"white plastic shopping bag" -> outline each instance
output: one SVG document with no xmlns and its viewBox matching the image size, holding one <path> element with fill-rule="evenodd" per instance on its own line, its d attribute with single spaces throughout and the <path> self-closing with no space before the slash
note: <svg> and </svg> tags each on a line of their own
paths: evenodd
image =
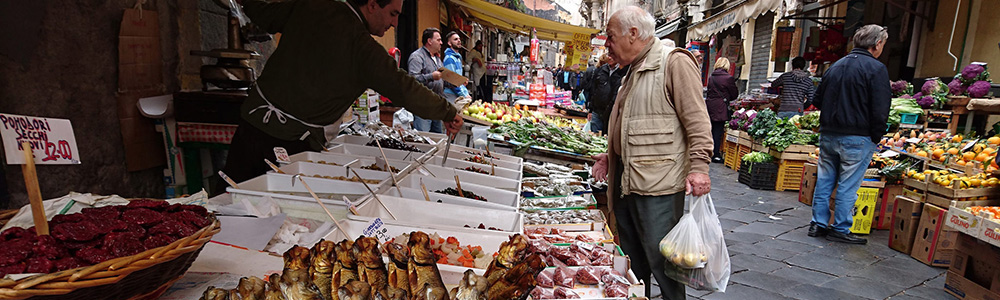
<svg viewBox="0 0 1000 300">
<path fill-rule="evenodd" d="M 683 216 L 676 226 L 660 241 L 661 251 L 666 256 L 665 272 L 668 277 L 683 283 L 695 289 L 724 292 L 728 283 L 731 271 L 730 259 L 723 235 L 723 231 L 710 195 L 707 194 L 694 199 L 689 212 Z M 704 263 L 698 268 L 691 268 L 686 258 L 681 258 L 681 264 L 673 262 L 671 256 L 675 250 L 668 255 L 665 243 L 676 243 L 680 241 L 678 236 L 697 236 L 700 235 Z M 681 233 L 676 231 L 696 231 L 698 234 L 688 233 Z M 691 220 L 685 223 L 685 219 Z"/>
</svg>

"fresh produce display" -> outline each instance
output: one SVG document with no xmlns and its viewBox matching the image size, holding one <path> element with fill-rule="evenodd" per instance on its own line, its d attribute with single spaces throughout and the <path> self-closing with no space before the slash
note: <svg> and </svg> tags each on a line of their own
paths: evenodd
<svg viewBox="0 0 1000 300">
<path fill-rule="evenodd" d="M 168 245 L 181 238 L 194 234 L 200 229 L 210 225 L 213 221 L 204 207 L 193 205 L 170 204 L 165 201 L 153 200 L 133 200 L 128 205 L 85 208 L 79 213 L 54 216 L 49 223 L 52 235 L 37 236 L 34 227 L 28 228 L 12 227 L 0 233 L 0 277 L 9 274 L 34 273 L 48 273 L 84 267 L 120 257 L 134 255 L 147 250 Z"/>
<path fill-rule="evenodd" d="M 766 138 L 768 134 L 776 125 L 778 121 L 777 115 L 771 109 L 765 109 L 758 112 L 752 123 L 748 129 L 747 132 L 752 138 L 762 140 Z"/>
<path fill-rule="evenodd" d="M 567 232 L 561 229 L 555 228 L 536 227 L 534 228 L 525 228 L 524 233 L 528 238 L 532 240 L 533 246 L 543 247 L 546 249 L 551 246 L 549 243 L 571 243 L 577 241 L 587 243 L 594 243 L 599 242 L 585 233 L 579 232 Z M 544 243 L 536 245 L 535 242 L 539 242 Z"/>
<path fill-rule="evenodd" d="M 494 164 L 487 159 L 481 156 L 475 155 L 477 156 L 471 156 L 464 159 L 462 160 L 466 161 L 481 164 L 495 166 L 495 164 Z"/>
<path fill-rule="evenodd" d="M 488 254 L 483 251 L 481 246 L 461 245 L 457 238 L 453 237 L 444 238 L 435 233 L 429 236 L 429 248 L 437 258 L 436 263 L 460 266 L 472 268 L 485 269 L 493 259 L 493 253 Z M 392 239 L 390 243 L 401 241 L 408 241 L 410 234 L 403 234 Z"/>
<path fill-rule="evenodd" d="M 754 151 L 743 156 L 742 161 L 753 163 L 763 163 L 772 162 L 774 159 L 770 154 Z"/>
<path fill-rule="evenodd" d="M 325 179 L 338 180 L 345 181 L 358 182 L 362 182 L 370 184 L 377 184 L 381 182 L 380 180 L 368 179 L 362 179 L 358 177 L 354 177 L 336 176 L 322 175 L 318 174 L 315 174 L 308 177 L 311 177 Z M 306 174 L 300 173 L 297 175 L 306 176 Z"/>
<path fill-rule="evenodd" d="M 209 287 L 200 299 L 207 300 L 257 299 L 313 300 L 354 299 L 376 299 L 397 300 L 420 299 L 453 300 L 501 300 L 514 299 L 527 294 L 536 286 L 533 280 L 545 266 L 538 255 L 529 255 L 513 248 L 526 244 L 524 236 L 516 235 L 502 245 L 496 257 L 488 256 L 481 260 L 487 269 L 486 276 L 478 276 L 471 270 L 466 271 L 458 285 L 449 292 L 444 284 L 436 262 L 451 258 L 438 256 L 453 245 L 444 241 L 440 242 L 425 233 L 416 231 L 380 246 L 378 240 L 368 237 L 359 237 L 356 241 L 344 240 L 339 243 L 322 240 L 310 248 L 295 246 L 284 253 L 284 268 L 280 274 L 272 274 L 266 281 L 256 278 L 242 278 L 235 289 Z M 383 262 L 383 253 L 390 258 L 387 262 Z M 453 249 L 466 250 L 458 247 L 456 242 Z M 443 243 L 447 246 L 431 246 Z"/>
<path fill-rule="evenodd" d="M 890 82 L 891 90 L 892 88 L 893 97 L 900 97 L 904 95 L 913 95 L 913 85 L 909 82 L 905 80 L 900 80 L 898 81 L 894 81 Z"/>
<path fill-rule="evenodd" d="M 996 206 L 971 206 L 973 207 L 968 207 L 964 209 L 966 211 L 974 215 L 988 218 L 996 222 L 1000 222 L 1000 207 Z"/>
<path fill-rule="evenodd" d="M 522 210 L 525 214 L 525 225 L 550 224 L 572 224 L 587 223 L 597 221 L 603 221 L 600 215 L 600 211 L 582 210 L 549 211 L 545 210 L 530 211 L 529 210 Z"/>
<path fill-rule="evenodd" d="M 947 102 L 947 96 L 949 92 L 949 86 L 937 78 L 932 78 L 926 80 L 922 86 L 921 91 L 914 95 L 910 96 L 904 95 L 903 98 L 908 97 L 914 99 L 922 108 L 933 109 L 937 109 L 943 106 L 943 104 Z"/>
<path fill-rule="evenodd" d="M 728 128 L 734 130 L 747 131 L 750 127 L 754 120 L 757 114 L 757 112 L 753 110 L 743 109 L 739 109 L 733 113 L 730 120 L 728 124 Z"/>
<path fill-rule="evenodd" d="M 570 195 L 572 196 L 534 198 L 522 197 L 520 200 L 520 206 L 524 208 L 573 208 L 586 207 L 589 205 L 596 205 L 596 202 L 588 197 L 582 196 Z"/>
<path fill-rule="evenodd" d="M 888 146 L 898 147 L 907 152 L 920 157 L 924 157 L 940 163 L 955 164 L 961 166 L 972 164 L 990 173 L 998 169 L 995 157 L 1000 146 L 1000 136 L 976 139 L 975 143 L 969 145 L 969 141 L 962 134 L 951 136 L 944 132 L 937 132 L 931 131 L 923 132 L 915 130 L 898 132 L 891 137 L 884 139 L 881 143 Z M 920 141 L 915 143 L 908 143 L 907 140 L 916 138 Z"/>
<path fill-rule="evenodd" d="M 522 120 L 515 122 L 509 122 L 491 129 L 490 132 L 502 135 L 505 140 L 513 140 L 523 145 L 519 147 L 537 146 L 555 150 L 560 150 L 581 155 L 596 155 L 607 151 L 607 141 L 604 137 L 596 136 L 589 132 L 563 127 L 557 127 L 549 125 L 544 122 L 532 123 Z"/>
<path fill-rule="evenodd" d="M 383 137 L 379 138 L 377 143 L 373 140 L 365 145 L 375 147 L 380 144 L 382 148 L 387 148 L 406 151 L 413 152 L 423 152 L 423 151 L 398 139 Z"/>
<path fill-rule="evenodd" d="M 926 170 L 922 172 L 911 169 L 906 171 L 906 176 L 922 182 L 929 177 L 931 183 L 947 187 L 952 187 L 956 185 L 961 189 L 988 188 L 1000 185 L 1000 179 L 986 173 L 981 173 L 973 175 L 969 175 L 957 173 L 953 173 L 947 170 Z"/>
<path fill-rule="evenodd" d="M 891 101 L 890 111 L 888 119 L 888 123 L 891 125 L 898 125 L 901 121 L 901 114 L 905 113 L 912 114 L 923 115 L 924 111 L 922 106 L 914 99 L 908 98 L 893 98 Z"/>
<path fill-rule="evenodd" d="M 799 118 L 797 126 L 801 129 L 817 131 L 820 126 L 820 121 L 821 111 L 814 111 L 805 114 Z"/>
<path fill-rule="evenodd" d="M 490 155 L 489 153 L 466 150 L 464 153 L 473 155 L 480 156 L 487 158 L 494 159 L 499 159 L 498 157 Z"/>
<path fill-rule="evenodd" d="M 536 123 L 543 122 L 558 127 L 563 127 L 580 128 L 580 125 L 566 118 L 562 118 L 550 117 L 539 111 L 529 111 L 526 107 L 523 109 L 519 106 L 512 107 L 501 103 L 485 103 L 477 101 L 462 110 L 462 114 L 487 122 L 497 125 L 509 122 L 518 122 L 522 120 L 532 123 Z"/>
<path fill-rule="evenodd" d="M 960 73 L 956 74 L 948 86 L 950 90 L 950 95 L 957 96 L 969 96 L 975 98 L 980 98 L 988 95 L 991 81 L 989 72 L 986 65 L 973 63 L 964 67 Z"/>
<path fill-rule="evenodd" d="M 384 171 L 386 170 L 379 166 L 375 163 L 372 163 L 374 164 L 360 167 L 363 169 L 373 170 L 377 171 L 381 171 L 386 172 Z M 394 173 L 398 173 L 401 171 L 400 170 L 392 166 L 388 166 L 390 170 Z"/>
<path fill-rule="evenodd" d="M 810 131 L 802 131 L 792 123 L 787 120 L 778 118 L 775 122 L 773 127 L 766 132 L 766 136 L 761 144 L 779 152 L 783 151 L 789 146 L 793 144 L 806 145 L 815 144 L 818 140 L 818 134 Z"/>
<path fill-rule="evenodd" d="M 436 193 L 446 194 L 456 196 L 458 196 L 481 201 L 488 202 L 487 198 L 477 195 L 471 191 L 463 190 L 460 194 L 457 189 L 451 188 L 445 188 L 447 189 L 434 191 Z"/>
<path fill-rule="evenodd" d="M 488 175 L 491 173 L 489 172 L 479 168 L 470 166 L 470 167 L 463 168 L 462 170 L 479 173 Z"/>
</svg>

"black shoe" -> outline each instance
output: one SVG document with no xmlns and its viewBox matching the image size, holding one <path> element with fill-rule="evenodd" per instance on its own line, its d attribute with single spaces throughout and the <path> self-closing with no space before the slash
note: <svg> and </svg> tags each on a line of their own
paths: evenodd
<svg viewBox="0 0 1000 300">
<path fill-rule="evenodd" d="M 810 225 L 808 232 L 808 236 L 812 237 L 816 237 L 827 236 L 829 229 L 822 227 L 815 223 L 814 223 Z"/>
<path fill-rule="evenodd" d="M 830 231 L 826 237 L 827 240 L 832 241 L 850 244 L 867 244 L 867 239 L 858 236 L 854 234 L 846 234 L 835 231 Z"/>
</svg>

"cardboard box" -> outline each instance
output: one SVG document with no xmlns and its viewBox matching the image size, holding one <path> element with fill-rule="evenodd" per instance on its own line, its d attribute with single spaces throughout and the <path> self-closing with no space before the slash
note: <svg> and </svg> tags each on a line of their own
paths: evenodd
<svg viewBox="0 0 1000 300">
<path fill-rule="evenodd" d="M 960 299 L 1000 299 L 1000 249 L 989 244 L 980 241 L 974 237 L 966 234 L 960 234 L 954 256 L 946 278 L 945 291 Z"/>
<path fill-rule="evenodd" d="M 970 235 L 975 236 L 980 232 L 978 228 L 981 224 L 982 219 L 965 210 L 966 208 L 974 206 L 996 206 L 1000 204 L 1000 200 L 977 200 L 975 201 L 952 201 L 949 206 L 945 224 L 953 230 Z"/>
<path fill-rule="evenodd" d="M 889 238 L 889 247 L 896 250 L 910 255 L 912 249 L 914 236 L 917 228 L 922 211 L 923 203 L 904 196 L 897 196 L 894 205 L 894 212 L 892 216 L 892 226 Z"/>
<path fill-rule="evenodd" d="M 889 184 L 883 188 L 879 202 L 876 206 L 876 212 L 873 223 L 873 229 L 887 230 L 891 228 L 891 219 L 894 209 L 895 197 L 903 193 L 904 186 L 899 184 Z"/>
<path fill-rule="evenodd" d="M 858 197 L 855 203 L 853 211 L 853 220 L 851 230 L 852 233 L 861 234 L 869 234 L 871 230 L 875 212 L 875 208 L 880 190 L 876 188 L 862 187 L 857 190 Z"/>
<path fill-rule="evenodd" d="M 813 193 L 814 193 L 817 176 L 818 169 L 816 164 L 809 163 L 805 163 L 803 167 L 803 171 L 802 178 L 799 191 L 799 202 L 806 204 L 811 206 L 813 201 Z"/>
<path fill-rule="evenodd" d="M 942 208 L 932 204 L 924 204 L 918 226 L 914 237 L 911 254 L 911 257 L 931 266 L 940 267 L 946 267 L 950 265 L 959 232 L 953 230 L 946 226 L 943 226 L 946 221 L 947 209 Z"/>
<path fill-rule="evenodd" d="M 1000 223 L 995 220 L 992 220 L 985 217 L 980 217 L 980 224 L 976 229 L 978 233 L 974 236 L 981 240 L 996 246 L 1000 247 Z"/>
</svg>

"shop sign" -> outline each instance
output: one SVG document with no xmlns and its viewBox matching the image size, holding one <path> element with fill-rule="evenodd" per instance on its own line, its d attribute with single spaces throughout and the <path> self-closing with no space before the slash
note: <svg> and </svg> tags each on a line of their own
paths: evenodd
<svg viewBox="0 0 1000 300">
<path fill-rule="evenodd" d="M 3 141 L 7 164 L 14 165 L 27 163 L 21 148 L 22 142 L 29 142 L 34 156 L 35 164 L 59 165 L 64 164 L 80 164 L 78 147 L 70 120 L 8 114 L 0 114 L 0 137 Z"/>
</svg>

